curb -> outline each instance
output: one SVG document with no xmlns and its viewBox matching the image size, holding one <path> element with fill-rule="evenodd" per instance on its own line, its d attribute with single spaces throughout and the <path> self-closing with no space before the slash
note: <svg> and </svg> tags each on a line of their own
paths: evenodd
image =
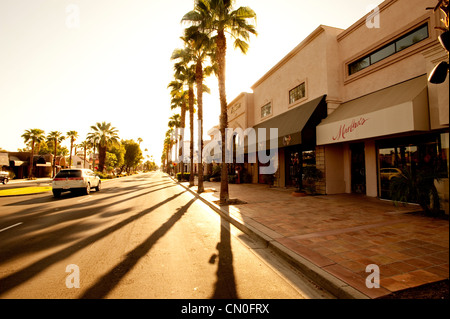
<svg viewBox="0 0 450 319">
<path fill-rule="evenodd" d="M 173 181 L 190 192 L 192 194 L 206 204 L 216 212 L 240 230 L 255 239 L 263 242 L 265 246 L 289 263 L 299 269 L 306 276 L 339 299 L 371 299 L 366 295 L 334 276 L 319 267 L 278 242 L 274 238 L 251 225 L 244 225 L 244 223 L 218 205 L 211 202 L 194 191 L 177 181 L 172 176 L 168 175 Z M 263 228 L 267 228 L 263 225 L 258 223 Z"/>
</svg>

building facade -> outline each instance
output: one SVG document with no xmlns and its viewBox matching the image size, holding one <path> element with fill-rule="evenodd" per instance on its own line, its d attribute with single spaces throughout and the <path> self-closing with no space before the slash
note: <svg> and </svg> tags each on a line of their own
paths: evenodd
<svg viewBox="0 0 450 319">
<path fill-rule="evenodd" d="M 390 179 L 404 170 L 413 173 L 427 166 L 438 168 L 441 177 L 436 184 L 441 196 L 441 206 L 448 212 L 448 175 L 449 171 L 448 152 L 449 147 L 448 78 L 443 84 L 430 84 L 427 79 L 434 65 L 444 60 L 448 61 L 448 54 L 438 42 L 440 17 L 426 7 L 435 7 L 435 0 L 388 0 L 379 5 L 376 18 L 368 14 L 345 30 L 324 26 L 320 26 L 282 60 L 252 86 L 253 93 L 242 94 L 229 104 L 229 127 L 278 128 L 278 169 L 275 175 L 275 184 L 282 187 L 297 186 L 303 169 L 313 165 L 324 173 L 318 189 L 321 194 L 358 193 L 369 196 L 390 199 Z M 258 171 L 245 164 L 247 169 L 254 174 Z M 259 175 L 253 182 L 264 182 Z"/>
</svg>

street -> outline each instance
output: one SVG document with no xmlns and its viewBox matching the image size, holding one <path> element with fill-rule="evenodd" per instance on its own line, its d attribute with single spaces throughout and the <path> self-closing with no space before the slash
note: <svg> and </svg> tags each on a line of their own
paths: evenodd
<svg viewBox="0 0 450 319">
<path fill-rule="evenodd" d="M 34 195 L 0 198 L 0 298 L 89 298 L 201 299 L 214 298 L 275 299 L 334 298 L 328 294 L 274 255 L 259 243 L 238 230 L 206 205 L 162 173 L 154 172 L 104 182 L 102 190 L 84 197 L 67 193 L 55 200 L 50 192 Z"/>
</svg>

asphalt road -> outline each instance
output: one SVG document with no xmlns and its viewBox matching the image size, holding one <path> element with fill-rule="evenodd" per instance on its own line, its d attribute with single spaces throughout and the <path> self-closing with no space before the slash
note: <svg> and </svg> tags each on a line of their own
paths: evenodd
<svg viewBox="0 0 450 319">
<path fill-rule="evenodd" d="M 277 299 L 332 298 L 329 294 L 320 289 L 261 245 L 232 226 L 207 206 L 169 178 L 158 172 L 154 172 L 105 182 L 100 192 L 93 191 L 89 196 L 77 196 L 67 193 L 59 199 L 53 198 L 50 192 L 37 195 L 0 198 L 0 298 L 64 298 L 174 299 L 239 298 Z"/>
</svg>

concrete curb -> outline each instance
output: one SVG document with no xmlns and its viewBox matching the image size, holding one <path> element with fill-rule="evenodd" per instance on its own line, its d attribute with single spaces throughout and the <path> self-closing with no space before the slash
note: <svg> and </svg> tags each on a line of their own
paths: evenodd
<svg viewBox="0 0 450 319">
<path fill-rule="evenodd" d="M 207 199 L 202 195 L 208 193 L 199 194 L 192 190 L 188 187 L 179 182 L 171 176 L 169 176 L 173 181 L 187 190 L 197 198 L 206 204 L 216 212 L 240 230 L 255 239 L 263 242 L 271 250 L 286 261 L 300 270 L 313 281 L 340 299 L 370 299 L 369 297 L 336 277 L 332 275 L 298 254 L 281 244 L 275 240 L 276 234 L 265 226 L 256 222 L 252 218 L 247 221 L 251 223 L 245 223 L 228 211 Z M 266 232 L 259 230 L 266 228 Z"/>
</svg>

